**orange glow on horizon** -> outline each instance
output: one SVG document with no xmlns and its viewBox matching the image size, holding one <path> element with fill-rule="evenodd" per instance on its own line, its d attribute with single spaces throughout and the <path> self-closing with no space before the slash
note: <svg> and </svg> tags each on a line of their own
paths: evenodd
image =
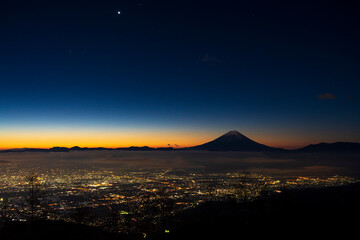
<svg viewBox="0 0 360 240">
<path fill-rule="evenodd" d="M 58 130 L 54 131 L 38 130 L 23 130 L 21 131 L 10 131 L 2 133 L 0 141 L 0 149 L 23 148 L 42 148 L 47 149 L 55 146 L 64 147 L 71 147 L 75 146 L 84 147 L 100 147 L 113 148 L 137 146 L 162 147 L 169 147 L 168 143 L 172 147 L 177 148 L 176 144 L 180 148 L 198 145 L 211 140 L 208 135 L 201 132 L 187 131 L 111 131 L 95 130 L 91 131 L 81 130 Z"/>
<path fill-rule="evenodd" d="M 12 130 L 2 131 L 0 142 L 0 150 L 16 148 L 42 148 L 46 149 L 57 146 L 60 147 L 72 147 L 76 146 L 83 147 L 97 147 L 116 148 L 136 146 L 140 147 L 144 146 L 155 147 L 153 148 L 170 146 L 174 148 L 181 148 L 199 145 L 213 140 L 225 133 L 223 132 L 213 131 L 179 130 L 159 130 L 121 129 L 113 130 L 94 129 L 90 130 L 84 129 L 59 129 L 55 130 L 37 129 L 18 129 Z M 291 138 L 284 134 L 274 136 L 273 134 L 266 135 L 252 132 L 244 135 L 257 142 L 272 147 L 276 147 L 290 149 L 294 149 L 303 147 L 309 144 L 306 137 Z"/>
</svg>

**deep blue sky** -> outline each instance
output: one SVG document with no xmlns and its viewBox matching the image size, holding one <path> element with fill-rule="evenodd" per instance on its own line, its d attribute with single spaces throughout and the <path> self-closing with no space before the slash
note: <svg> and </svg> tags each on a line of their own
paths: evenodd
<svg viewBox="0 0 360 240">
<path fill-rule="evenodd" d="M 352 1 L 153 1 L 147 0 L 105 1 L 29 1 L 2 0 L 0 4 L 0 80 L 1 84 L 0 101 L 0 131 L 10 132 L 24 128 L 29 129 L 81 128 L 88 129 L 124 129 L 173 131 L 191 130 L 211 137 L 228 130 L 236 129 L 251 137 L 271 145 L 271 138 L 277 139 L 275 145 L 292 146 L 321 141 L 360 141 L 360 7 Z"/>
</svg>

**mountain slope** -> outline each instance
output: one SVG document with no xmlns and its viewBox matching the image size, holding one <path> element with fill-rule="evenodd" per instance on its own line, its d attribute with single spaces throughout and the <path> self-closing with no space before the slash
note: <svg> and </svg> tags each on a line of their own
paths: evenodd
<svg viewBox="0 0 360 240">
<path fill-rule="evenodd" d="M 312 144 L 298 150 L 298 151 L 305 152 L 360 152 L 360 143 L 350 142 L 336 142 L 334 143 L 326 143 Z"/>
<path fill-rule="evenodd" d="M 248 138 L 237 131 L 229 131 L 229 132 L 214 140 L 207 143 L 201 145 L 188 148 L 188 149 L 195 150 L 221 151 L 279 151 L 284 149 L 274 148 L 270 147 L 256 142 Z"/>
</svg>

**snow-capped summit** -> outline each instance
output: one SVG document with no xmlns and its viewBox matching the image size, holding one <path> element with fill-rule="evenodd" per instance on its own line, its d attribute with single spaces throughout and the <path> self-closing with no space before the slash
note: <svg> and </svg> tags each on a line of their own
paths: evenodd
<svg viewBox="0 0 360 240">
<path fill-rule="evenodd" d="M 235 130 L 231 130 L 233 131 L 230 131 L 226 133 L 217 139 L 225 140 L 229 141 L 230 140 L 242 140 L 244 141 L 251 140 L 245 136 L 237 131 Z"/>
<path fill-rule="evenodd" d="M 242 134 L 235 130 L 232 130 L 230 131 L 223 135 L 229 136 L 232 135 L 242 135 Z"/>
</svg>

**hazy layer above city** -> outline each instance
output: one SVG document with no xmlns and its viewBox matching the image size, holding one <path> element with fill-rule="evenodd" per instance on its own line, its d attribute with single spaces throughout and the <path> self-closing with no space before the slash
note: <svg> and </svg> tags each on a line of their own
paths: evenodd
<svg viewBox="0 0 360 240">
<path fill-rule="evenodd" d="M 198 168 L 213 171 L 246 170 L 267 175 L 360 175 L 360 154 L 336 154 L 314 153 L 276 153 L 230 152 L 185 151 L 170 152 L 162 151 L 93 151 L 89 152 L 75 151 L 70 152 L 48 153 L 6 153 L 0 154 L 0 167 L 7 167 L 11 166 L 18 167 L 64 168 L 125 168 L 148 169 L 189 168 Z"/>
</svg>

